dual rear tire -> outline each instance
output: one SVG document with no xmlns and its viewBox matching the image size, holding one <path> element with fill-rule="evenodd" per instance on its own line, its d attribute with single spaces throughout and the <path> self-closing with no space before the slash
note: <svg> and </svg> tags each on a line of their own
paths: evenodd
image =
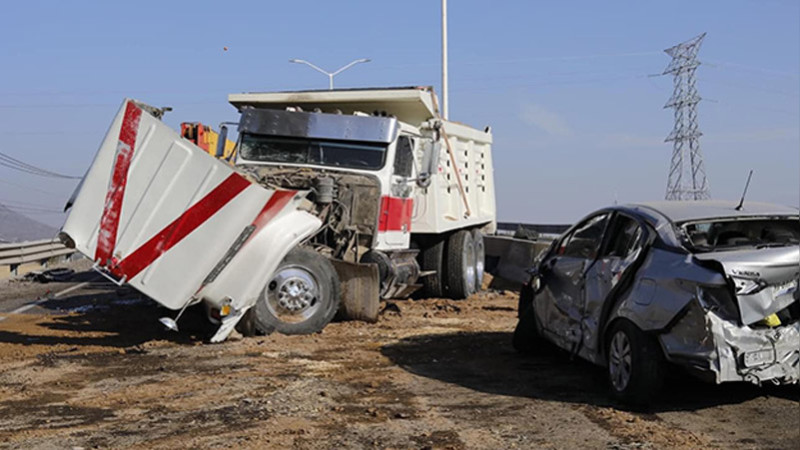
<svg viewBox="0 0 800 450">
<path fill-rule="evenodd" d="M 420 258 L 423 271 L 432 271 L 436 272 L 423 278 L 424 295 L 431 298 L 448 297 L 454 299 L 464 299 L 481 290 L 481 286 L 484 270 L 485 251 L 482 232 L 475 230 L 460 230 L 453 233 L 444 238 L 439 238 L 422 249 Z"/>
</svg>

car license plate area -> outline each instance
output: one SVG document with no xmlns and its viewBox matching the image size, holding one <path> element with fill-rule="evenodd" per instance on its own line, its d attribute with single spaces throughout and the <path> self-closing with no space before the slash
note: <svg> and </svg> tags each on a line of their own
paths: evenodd
<svg viewBox="0 0 800 450">
<path fill-rule="evenodd" d="M 759 366 L 770 363 L 774 361 L 774 353 L 772 349 L 764 349 L 766 350 L 761 350 L 749 352 L 745 352 L 743 359 L 744 366 L 749 368 Z"/>
</svg>

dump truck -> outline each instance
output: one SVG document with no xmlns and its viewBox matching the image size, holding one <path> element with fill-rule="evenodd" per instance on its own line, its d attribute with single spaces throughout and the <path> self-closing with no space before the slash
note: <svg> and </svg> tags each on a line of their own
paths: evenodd
<svg viewBox="0 0 800 450">
<path fill-rule="evenodd" d="M 210 320 L 219 326 L 210 341 L 224 341 L 235 327 L 245 334 L 262 333 L 308 334 L 321 330 L 335 317 L 376 321 L 381 299 L 407 297 L 419 291 L 423 296 L 463 299 L 480 289 L 484 262 L 483 234 L 495 232 L 496 225 L 490 127 L 480 130 L 441 118 L 433 89 L 429 87 L 230 94 L 229 101 L 240 114 L 233 165 L 210 154 L 161 122 L 146 104 L 125 99 L 82 182 L 71 197 L 69 213 L 59 235 L 62 241 L 93 260 L 95 269 L 119 285 L 126 283 L 169 309 L 179 311 L 175 319 L 163 318 L 162 322 L 174 330 L 183 311 L 190 305 L 204 303 Z"/>
</svg>

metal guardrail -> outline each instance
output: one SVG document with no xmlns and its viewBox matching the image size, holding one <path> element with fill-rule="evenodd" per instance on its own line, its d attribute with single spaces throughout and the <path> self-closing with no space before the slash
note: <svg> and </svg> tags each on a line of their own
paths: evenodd
<svg viewBox="0 0 800 450">
<path fill-rule="evenodd" d="M 0 244 L 0 266 L 14 266 L 27 263 L 42 261 L 55 257 L 73 254 L 75 250 L 66 247 L 57 240 L 41 240 L 28 242 Z"/>
</svg>

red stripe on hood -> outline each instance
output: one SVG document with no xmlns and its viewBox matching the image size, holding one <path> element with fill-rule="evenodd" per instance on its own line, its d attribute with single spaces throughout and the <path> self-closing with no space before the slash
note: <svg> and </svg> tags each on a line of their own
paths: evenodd
<svg viewBox="0 0 800 450">
<path fill-rule="evenodd" d="M 122 122 L 118 141 L 113 170 L 104 206 L 103 214 L 101 218 L 94 261 L 100 261 L 100 265 L 106 265 L 111 257 L 116 243 L 118 229 L 125 188 L 127 181 L 128 172 L 134 151 L 142 110 L 131 101 L 128 100 Z"/>
</svg>

